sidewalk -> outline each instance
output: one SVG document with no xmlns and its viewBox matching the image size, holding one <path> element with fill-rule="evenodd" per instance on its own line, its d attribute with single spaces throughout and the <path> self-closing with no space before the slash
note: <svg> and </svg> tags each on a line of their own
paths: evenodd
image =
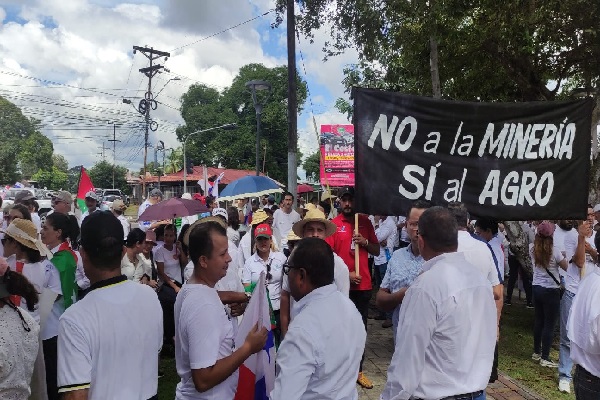
<svg viewBox="0 0 600 400">
<path fill-rule="evenodd" d="M 392 357 L 394 348 L 391 328 L 385 329 L 381 327 L 381 321 L 368 319 L 368 331 L 363 368 L 364 372 L 374 382 L 374 388 L 369 390 L 365 389 L 359 387 L 359 400 L 378 400 L 386 381 L 387 369 Z M 501 374 L 499 380 L 492 384 L 488 385 L 487 392 L 487 399 L 494 400 L 544 400 L 518 384 L 510 378 Z"/>
</svg>

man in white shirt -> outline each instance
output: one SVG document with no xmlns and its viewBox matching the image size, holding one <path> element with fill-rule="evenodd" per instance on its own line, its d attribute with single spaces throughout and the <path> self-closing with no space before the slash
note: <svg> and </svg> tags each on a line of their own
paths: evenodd
<svg viewBox="0 0 600 400">
<path fill-rule="evenodd" d="M 164 198 L 162 193 L 159 189 L 155 188 L 150 191 L 148 198 L 139 206 L 138 213 L 138 218 L 146 209 L 152 205 L 159 203 Z M 149 229 L 156 229 L 160 224 L 170 223 L 170 221 L 139 221 L 139 228 L 145 232 Z"/>
<path fill-rule="evenodd" d="M 566 274 L 564 275 L 565 287 L 565 291 L 561 299 L 560 312 L 560 336 L 559 359 L 558 374 L 559 372 L 559 389 L 561 392 L 570 393 L 570 384 L 572 380 L 572 371 L 573 363 L 570 351 L 570 346 L 569 333 L 567 325 L 569 315 L 573 301 L 577 294 L 580 283 L 585 277 L 596 269 L 596 263 L 598 260 L 598 254 L 595 247 L 594 238 L 594 213 L 592 207 L 588 205 L 587 212 L 587 221 L 581 222 L 578 228 L 578 242 L 572 260 L 568 259 L 569 263 Z"/>
<path fill-rule="evenodd" d="M 121 260 L 125 252 L 122 226 L 114 216 L 107 212 L 98 212 L 91 215 L 82 223 L 80 252 L 86 274 L 92 284 L 86 297 L 68 308 L 60 318 L 58 340 L 58 386 L 63 400 L 95 399 L 104 400 L 150 399 L 157 394 L 158 380 L 158 357 L 162 342 L 162 312 L 156 294 L 150 287 L 129 281 L 121 273 Z"/>
<path fill-rule="evenodd" d="M 233 326 L 214 287 L 226 274 L 231 259 L 228 253 L 228 241 L 225 228 L 221 223 L 207 218 L 205 223 L 201 219 L 192 225 L 185 234 L 184 241 L 188 246 L 190 258 L 194 265 L 193 275 L 178 293 L 175 305 L 176 337 L 175 341 L 176 367 L 181 380 L 176 389 L 176 399 L 234 399 L 238 380 L 238 368 L 251 355 L 260 351 L 265 345 L 268 333 L 264 327 L 259 330 L 257 325 L 249 334 L 241 348 L 235 349 Z"/>
<path fill-rule="evenodd" d="M 280 236 L 276 239 L 282 245 L 281 251 L 287 248 L 287 236 L 293 225 L 301 219 L 300 215 L 292 207 L 294 199 L 293 195 L 287 191 L 283 193 L 282 207 L 276 210 L 273 215 L 274 221 L 273 226 L 276 227 Z"/>
<path fill-rule="evenodd" d="M 81 219 L 82 223 L 88 216 L 97 211 L 100 211 L 98 207 L 100 202 L 100 198 L 93 189 L 85 194 L 85 203 L 87 210 L 82 214 Z"/>
<path fill-rule="evenodd" d="M 477 400 L 484 399 L 493 360 L 496 337 L 496 323 L 494 297 L 489 283 L 476 267 L 470 264 L 463 253 L 458 252 L 457 225 L 455 218 L 446 208 L 433 207 L 426 210 L 419 219 L 418 227 L 419 231 L 418 244 L 420 253 L 425 261 L 422 274 L 416 279 L 407 291 L 400 311 L 398 333 L 394 354 L 388 372 L 387 381 L 380 399 L 408 400 L 413 398 L 428 399 L 440 399 L 454 396 Z"/>
<path fill-rule="evenodd" d="M 394 217 L 390 216 L 379 216 L 379 220 L 378 225 L 375 230 L 375 233 L 379 242 L 380 250 L 379 254 L 374 257 L 375 278 L 377 282 L 377 286 L 380 286 L 386 274 L 388 262 L 391 258 L 397 235 L 397 229 Z M 382 324 L 382 328 L 388 328 L 393 325 L 391 312 L 387 312 L 380 310 L 378 315 L 374 316 L 376 320 L 385 320 Z"/>
<path fill-rule="evenodd" d="M 340 293 L 333 283 L 334 273 L 334 260 L 332 248 L 323 240 L 318 238 L 305 238 L 297 243 L 283 272 L 288 276 L 291 295 L 297 303 L 298 312 L 288 329 L 287 334 L 280 347 L 277 358 L 278 373 L 270 398 L 274 400 L 345 399 L 357 399 L 358 395 L 355 382 L 366 340 L 366 333 L 361 316 L 349 298 Z"/>
<path fill-rule="evenodd" d="M 576 365 L 574 379 L 574 391 L 577 399 L 600 399 L 600 344 L 598 340 L 600 333 L 600 273 L 597 269 L 590 274 L 581 283 L 572 305 L 568 322 L 568 336 L 570 340 L 570 357 Z"/>
<path fill-rule="evenodd" d="M 326 218 L 324 213 L 317 209 L 308 211 L 304 219 L 294 224 L 292 232 L 301 238 L 307 238 L 312 237 L 324 240 L 324 239 L 333 235 L 337 229 L 336 225 Z M 288 276 L 284 274 L 282 285 L 280 305 L 280 316 L 282 336 L 286 333 L 290 322 L 297 312 L 296 304 L 291 297 Z M 334 283 L 340 292 L 346 296 L 349 296 L 350 284 L 349 271 L 343 259 L 334 253 Z"/>
</svg>

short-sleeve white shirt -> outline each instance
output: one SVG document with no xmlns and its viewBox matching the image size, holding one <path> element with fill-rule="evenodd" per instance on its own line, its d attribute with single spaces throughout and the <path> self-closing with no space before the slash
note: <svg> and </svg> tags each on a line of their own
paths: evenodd
<svg viewBox="0 0 600 400">
<path fill-rule="evenodd" d="M 271 251 L 266 262 L 261 259 L 257 253 L 253 254 L 245 263 L 243 273 L 242 282 L 245 284 L 254 283 L 258 282 L 261 272 L 267 273 L 267 265 L 270 265 L 271 279 L 267 280 L 267 289 L 273 310 L 280 310 L 280 301 L 281 283 L 283 267 L 287 259 L 283 253 Z"/>
<path fill-rule="evenodd" d="M 575 263 L 569 263 L 566 274 L 564 275 L 565 283 L 565 288 L 572 293 L 577 294 L 578 289 L 580 282 L 582 278 L 582 269 L 578 267 Z M 593 260 L 590 255 L 586 253 L 585 258 L 585 267 L 583 273 L 583 279 L 597 268 Z M 586 242 L 588 242 L 591 247 L 595 249 L 594 236 L 593 233 L 590 237 L 586 238 Z"/>
<path fill-rule="evenodd" d="M 88 400 L 145 400 L 157 394 L 158 380 L 158 356 L 163 340 L 162 311 L 156 294 L 148 285 L 140 285 L 126 280 L 122 275 L 92 286 L 92 290 L 82 299 L 67 309 L 60 318 L 58 341 L 58 378 L 59 394 L 72 390 L 89 388 Z"/>
<path fill-rule="evenodd" d="M 559 285 L 553 280 L 544 267 L 538 266 L 535 264 L 534 253 L 534 246 L 533 242 L 530 246 L 530 255 L 533 267 L 533 274 L 532 285 L 541 286 L 547 288 L 558 289 Z M 554 244 L 553 249 L 553 253 L 551 257 L 547 268 L 556 280 L 560 281 L 559 268 L 558 263 L 564 259 L 566 259 L 560 247 Z"/>
<path fill-rule="evenodd" d="M 273 226 L 278 230 L 279 236 L 276 241 L 282 245 L 282 249 L 287 249 L 287 236 L 292 227 L 294 223 L 298 222 L 301 218 L 299 213 L 292 209 L 290 213 L 286 213 L 281 209 L 277 209 L 273 215 Z"/>
<path fill-rule="evenodd" d="M 179 292 L 175 304 L 175 345 L 176 367 L 181 380 L 177 385 L 176 394 L 176 400 L 201 400 L 234 399 L 238 380 L 238 371 L 208 391 L 201 393 L 196 390 L 192 377 L 192 370 L 207 368 L 215 365 L 217 361 L 231 355 L 235 349 L 233 325 L 228 316 L 216 290 L 205 285 L 185 283 Z"/>
<path fill-rule="evenodd" d="M 488 247 L 487 244 L 472 237 L 470 235 L 467 231 L 458 231 L 458 247 L 457 252 L 462 252 L 469 263 L 477 267 L 477 268 L 490 283 L 492 287 L 500 284 L 498 273 L 496 269 L 496 265 L 493 259 L 491 251 Z"/>
<path fill-rule="evenodd" d="M 164 263 L 164 271 L 167 276 L 173 280 L 182 283 L 182 273 L 179 261 L 179 257 L 177 255 L 177 249 L 175 245 L 173 245 L 173 249 L 169 250 L 162 246 L 156 251 L 155 256 L 155 262 L 160 262 Z"/>
</svg>

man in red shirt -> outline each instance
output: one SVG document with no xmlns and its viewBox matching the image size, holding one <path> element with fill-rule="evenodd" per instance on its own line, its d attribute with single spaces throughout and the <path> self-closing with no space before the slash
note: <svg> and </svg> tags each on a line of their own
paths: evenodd
<svg viewBox="0 0 600 400">
<path fill-rule="evenodd" d="M 340 256 L 348 266 L 351 284 L 349 296 L 361 315 L 366 329 L 367 325 L 367 318 L 372 286 L 369 264 L 368 254 L 379 255 L 380 247 L 372 224 L 366 215 L 359 215 L 358 222 L 358 234 L 354 233 L 355 226 L 354 191 L 354 187 L 343 187 L 338 194 L 342 213 L 331 221 L 338 227 L 336 233 L 325 240 L 331 245 L 334 252 Z M 357 383 L 363 387 L 369 389 L 373 388 L 373 384 L 362 372 L 364 353 L 361 361 Z M 355 271 L 355 250 L 359 248 L 359 275 Z"/>
</svg>

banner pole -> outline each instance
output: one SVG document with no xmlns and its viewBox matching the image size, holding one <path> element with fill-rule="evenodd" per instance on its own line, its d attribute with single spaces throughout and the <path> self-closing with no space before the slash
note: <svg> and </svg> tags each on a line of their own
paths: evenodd
<svg viewBox="0 0 600 400">
<path fill-rule="evenodd" d="M 354 258 L 355 262 L 355 273 L 358 277 L 360 276 L 359 265 L 359 250 L 360 246 L 359 245 L 355 245 L 355 254 Z M 359 214 L 355 212 L 355 226 L 354 233 L 357 234 L 359 233 L 359 221 L 358 223 L 359 218 Z"/>
</svg>

